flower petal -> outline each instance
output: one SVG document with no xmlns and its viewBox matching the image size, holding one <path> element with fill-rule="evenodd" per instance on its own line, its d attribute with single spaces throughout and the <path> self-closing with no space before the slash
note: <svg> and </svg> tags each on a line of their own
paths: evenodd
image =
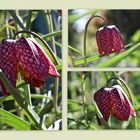
<svg viewBox="0 0 140 140">
<path fill-rule="evenodd" d="M 14 40 L 12 40 L 6 39 L 8 40 L 3 40 L 1 45 L 0 48 L 0 70 L 1 68 L 3 72 L 8 79 L 14 87 L 16 86 L 16 82 L 18 70 L 18 65 L 15 52 Z M 4 96 L 9 95 L 8 91 L 7 91 L 2 83 L 2 81 L 0 81 L 0 91 L 2 92 L 2 96 Z"/>
<path fill-rule="evenodd" d="M 101 88 L 101 89 L 97 91 L 94 95 L 94 99 L 99 109 L 102 114 L 104 119 L 107 121 L 109 119 L 110 113 L 110 107 L 111 109 L 110 102 L 110 96 L 109 92 L 110 92 L 109 88 Z"/>
<path fill-rule="evenodd" d="M 123 42 L 120 31 L 115 27 L 112 29 L 113 41 L 113 43 L 115 51 L 118 52 L 124 47 Z"/>
<path fill-rule="evenodd" d="M 28 38 L 28 42 L 29 40 L 33 42 L 32 43 L 36 46 L 37 50 L 40 54 L 41 55 L 45 58 L 43 58 L 44 63 L 46 61 L 48 61 L 49 65 L 49 69 L 48 73 L 53 76 L 57 76 L 55 77 L 59 76 L 59 74 L 56 69 L 50 58 L 48 57 L 44 51 L 36 41 L 36 40 L 32 38 Z"/>
<path fill-rule="evenodd" d="M 120 120 L 125 120 L 127 121 L 130 115 L 136 116 L 135 115 L 135 111 L 134 111 L 132 106 L 129 100 L 125 94 L 125 93 L 122 88 L 118 85 L 119 86 L 114 86 L 111 92 L 111 102 L 112 112 L 114 116 Z"/>
<path fill-rule="evenodd" d="M 35 41 L 35 40 L 27 38 L 28 39 L 22 38 L 21 38 L 16 41 L 16 56 L 19 62 L 23 76 L 25 81 L 33 86 L 39 87 L 43 85 L 48 76 L 48 74 L 52 74 L 53 76 L 57 76 L 59 75 L 55 68 L 55 67 L 51 61 L 41 49 L 41 48 Z"/>
<path fill-rule="evenodd" d="M 108 55 L 114 52 L 119 52 L 123 47 L 123 41 L 120 34 L 119 30 L 117 29 L 115 25 L 109 25 L 111 26 L 106 26 L 99 28 L 99 29 L 96 34 L 96 39 L 98 50 L 98 52 L 102 55 Z"/>
</svg>

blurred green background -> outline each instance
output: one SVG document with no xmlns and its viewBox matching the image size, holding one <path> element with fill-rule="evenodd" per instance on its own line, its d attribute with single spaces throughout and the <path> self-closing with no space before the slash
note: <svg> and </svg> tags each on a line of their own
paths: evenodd
<svg viewBox="0 0 140 140">
<path fill-rule="evenodd" d="M 131 91 L 132 92 L 133 100 L 134 103 L 133 106 L 137 116 L 135 117 L 130 117 L 128 121 L 120 121 L 115 118 L 112 115 L 107 123 L 110 127 L 112 129 L 140 129 L 140 77 L 140 72 L 135 71 L 129 72 L 131 71 L 125 72 L 127 71 L 111 72 L 108 71 L 104 72 L 74 72 L 74 71 L 68 73 L 68 129 L 96 130 L 101 129 L 107 129 L 102 125 L 103 126 L 98 125 L 98 123 L 96 117 L 96 113 L 95 106 L 93 102 L 93 96 L 96 91 L 103 87 L 106 87 L 107 81 L 111 78 L 117 77 L 123 79 Z M 116 83 L 118 82 L 112 80 L 112 82 L 110 81 L 109 85 L 111 86 L 119 83 Z"/>
<path fill-rule="evenodd" d="M 84 34 L 85 26 L 88 20 L 91 16 L 92 15 L 99 15 L 105 18 L 107 22 L 107 25 L 116 25 L 116 27 L 120 30 L 124 43 L 124 45 L 130 45 L 126 50 L 136 44 L 140 41 L 140 20 L 139 16 L 140 14 L 140 10 L 98 10 L 92 9 L 88 10 L 84 9 L 77 9 L 73 10 L 69 10 L 69 28 L 68 32 L 69 32 L 68 36 L 69 48 L 69 58 L 68 56 L 69 62 L 69 66 L 72 67 L 78 67 L 83 66 L 83 63 L 79 63 L 82 62 L 77 60 L 83 60 L 83 52 Z M 104 63 L 108 60 L 113 58 L 119 54 L 110 54 L 112 55 L 102 57 L 95 60 L 94 59 L 98 55 L 95 36 L 96 32 L 99 28 L 99 27 L 104 26 L 103 21 L 99 18 L 94 18 L 90 23 L 88 27 L 87 38 L 87 51 L 86 49 L 87 54 L 87 58 L 90 58 L 88 65 L 89 67 L 96 66 L 100 63 Z M 139 67 L 140 65 L 140 48 L 139 46 L 136 50 L 127 55 L 111 64 L 108 64 L 108 66 L 113 67 Z"/>
</svg>

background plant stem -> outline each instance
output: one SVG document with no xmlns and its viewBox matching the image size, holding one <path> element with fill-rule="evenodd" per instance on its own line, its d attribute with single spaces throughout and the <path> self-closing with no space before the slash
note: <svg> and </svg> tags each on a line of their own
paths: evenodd
<svg viewBox="0 0 140 140">
<path fill-rule="evenodd" d="M 47 15 L 48 19 L 47 17 L 48 21 L 48 27 L 49 33 L 53 33 L 53 22 L 51 12 L 51 10 L 47 10 Z M 54 36 L 49 37 L 51 38 L 51 45 L 53 50 L 57 57 L 56 47 L 55 49 L 55 43 Z"/>
<path fill-rule="evenodd" d="M 103 17 L 95 15 L 92 15 L 87 22 L 85 27 L 84 36 L 84 51 L 83 49 L 84 53 L 85 67 L 87 66 L 87 57 L 86 59 L 87 55 L 87 51 L 86 48 L 87 50 L 86 46 L 86 42 L 87 34 L 88 26 L 92 19 L 93 21 L 93 18 L 98 17 L 102 19 L 103 19 L 104 23 L 105 21 L 105 19 Z"/>
<path fill-rule="evenodd" d="M 87 114 L 86 105 L 85 92 L 86 92 L 85 89 L 85 77 L 83 73 L 81 71 L 81 78 L 82 84 L 81 82 L 82 93 L 82 97 L 83 107 L 83 111 L 86 122 L 88 125 L 88 121 Z"/>
<path fill-rule="evenodd" d="M 59 77 L 56 77 L 54 81 L 54 103 L 55 117 L 56 121 L 57 119 L 57 109 L 58 95 L 59 81 Z M 51 14 L 51 10 L 47 10 L 47 20 L 49 33 L 53 33 L 54 32 L 53 29 L 53 22 Z M 55 44 L 54 36 L 52 36 L 50 37 L 51 41 L 51 45 L 55 55 L 57 56 L 57 54 Z"/>
</svg>

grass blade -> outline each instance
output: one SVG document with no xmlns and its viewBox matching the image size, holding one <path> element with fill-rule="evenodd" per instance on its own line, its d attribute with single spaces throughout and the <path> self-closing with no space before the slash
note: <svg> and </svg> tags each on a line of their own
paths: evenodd
<svg viewBox="0 0 140 140">
<path fill-rule="evenodd" d="M 30 10 L 28 14 L 28 16 L 26 22 L 26 28 L 28 31 L 31 27 L 31 23 L 32 15 L 32 10 Z"/>
<path fill-rule="evenodd" d="M 0 116 L 1 114 L 0 121 L 3 123 L 5 123 L 13 127 L 18 130 L 31 130 L 31 125 L 27 122 L 18 117 L 7 111 L 2 109 L 0 109 Z"/>
<path fill-rule="evenodd" d="M 68 48 L 72 51 L 77 53 L 83 56 L 83 54 L 80 50 L 76 49 L 73 47 L 69 45 L 68 44 Z"/>
<path fill-rule="evenodd" d="M 127 50 L 110 59 L 95 66 L 98 68 L 102 68 L 111 66 L 117 63 L 128 56 L 132 53 L 137 49 L 140 47 L 140 42 L 138 43 L 132 47 L 131 47 Z"/>
<path fill-rule="evenodd" d="M 86 59 L 87 61 L 87 63 L 98 60 L 101 56 L 97 55 L 97 56 L 90 57 Z M 80 65 L 85 63 L 85 59 L 80 59 L 82 60 L 77 60 L 73 63 L 76 65 Z"/>
<path fill-rule="evenodd" d="M 24 30 L 27 30 L 24 26 L 20 20 L 17 16 L 15 11 L 13 10 L 8 10 L 9 13 L 20 27 Z"/>
<path fill-rule="evenodd" d="M 52 32 L 42 36 L 43 39 L 49 38 L 55 36 L 61 35 L 62 34 L 62 30 L 58 31 Z"/>
</svg>

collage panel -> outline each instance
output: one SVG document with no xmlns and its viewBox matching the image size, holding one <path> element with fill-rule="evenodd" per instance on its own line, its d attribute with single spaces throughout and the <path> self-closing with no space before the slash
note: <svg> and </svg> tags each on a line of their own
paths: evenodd
<svg viewBox="0 0 140 140">
<path fill-rule="evenodd" d="M 0 130 L 62 130 L 62 11 L 58 9 L 59 10 L 47 9 L 43 9 L 41 10 L 0 10 L 0 43 L 1 41 L 0 50 Z"/>
<path fill-rule="evenodd" d="M 140 13 L 140 10 L 134 9 L 136 10 L 130 9 L 120 9 L 122 10 L 116 9 L 72 9 L 68 11 L 68 63 L 69 67 L 84 67 L 105 68 L 109 67 L 122 68 L 133 68 L 140 67 L 140 54 L 139 56 L 140 50 L 140 21 L 139 17 Z"/>
<path fill-rule="evenodd" d="M 68 112 L 67 116 L 68 120 L 68 130 L 107 130 L 111 129 L 116 130 L 133 130 L 140 129 L 140 93 L 139 95 L 140 89 L 140 71 L 82 71 L 69 71 L 68 74 Z"/>
</svg>

